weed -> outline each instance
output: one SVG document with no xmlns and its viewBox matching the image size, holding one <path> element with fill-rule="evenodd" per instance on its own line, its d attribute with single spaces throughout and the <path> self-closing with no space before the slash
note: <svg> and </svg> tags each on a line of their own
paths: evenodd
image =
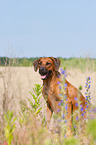
<svg viewBox="0 0 96 145">
<path fill-rule="evenodd" d="M 67 109 L 68 107 L 67 100 L 65 92 L 66 90 L 67 84 L 65 84 L 66 72 L 65 70 L 61 69 L 61 81 L 57 83 L 61 86 L 59 86 L 61 92 L 60 95 L 62 99 L 60 103 L 58 104 L 63 109 L 59 110 L 56 110 L 60 113 L 56 114 L 53 116 L 55 124 L 55 130 L 53 130 L 50 134 L 48 129 L 46 129 L 45 120 L 45 114 L 43 117 L 42 112 L 41 101 L 42 94 L 41 96 L 42 89 L 41 85 L 37 84 L 36 83 L 33 89 L 33 93 L 29 92 L 31 96 L 30 100 L 28 97 L 29 108 L 26 101 L 21 101 L 21 109 L 20 113 L 18 117 L 16 117 L 14 112 L 12 111 L 5 111 L 3 119 L 3 124 L 1 118 L 0 119 L 0 143 L 3 144 L 3 140 L 4 140 L 6 145 L 16 144 L 20 144 L 27 145 L 25 144 L 32 145 L 36 144 L 49 145 L 77 145 L 85 145 L 87 144 L 92 145 L 96 144 L 96 118 L 90 118 L 91 114 L 91 94 L 90 90 L 91 84 L 91 78 L 89 77 L 86 78 L 86 84 L 85 86 L 86 90 L 85 94 L 86 100 L 86 107 L 87 105 L 85 112 L 84 112 L 79 100 L 75 97 L 76 104 L 74 105 L 78 106 L 79 111 L 76 111 L 72 117 L 73 117 L 73 127 L 72 131 L 74 132 L 75 129 L 75 134 L 73 134 L 69 139 L 66 135 L 68 128 L 68 124 L 70 120 L 70 117 L 68 121 L 67 119 L 67 115 L 68 115 Z M 80 118 L 84 116 L 85 113 L 89 115 L 86 115 L 86 119 L 81 122 Z M 82 123 L 86 123 L 84 128 L 83 130 Z M 2 124 L 4 127 L 4 135 L 2 130 L 2 128 Z M 94 112 L 96 112 L 96 108 L 93 108 Z M 77 112 L 81 111 L 81 114 Z M 81 85 L 80 88 L 82 88 Z M 78 94 L 79 96 L 79 91 Z"/>
<path fill-rule="evenodd" d="M 54 131 L 58 134 L 59 138 L 59 141 L 61 141 L 65 138 L 64 137 L 66 138 L 66 134 L 68 129 L 68 125 L 71 119 L 70 117 L 68 121 L 67 118 L 67 114 L 68 114 L 67 110 L 68 106 L 67 101 L 66 93 L 65 93 L 67 85 L 65 82 L 66 74 L 65 70 L 61 69 L 61 80 L 62 81 L 58 82 L 60 90 L 60 96 L 62 99 L 60 103 L 57 105 L 61 106 L 62 109 L 61 110 L 57 110 L 59 113 L 59 115 L 54 115 L 55 122 L 55 126 L 56 130 Z M 90 93 L 90 86 L 91 80 L 89 76 L 86 80 L 86 93 L 85 91 L 86 97 L 86 108 L 85 112 L 84 109 L 81 104 L 79 96 L 82 93 L 78 92 L 78 100 L 75 96 L 75 101 L 76 101 L 75 105 L 78 107 L 78 111 L 77 109 L 72 116 L 71 115 L 73 122 L 73 129 L 72 127 L 73 135 L 75 132 L 75 136 L 79 136 L 81 133 L 83 136 L 86 131 L 83 126 L 85 126 L 86 129 L 86 124 L 85 124 L 87 119 L 89 119 L 90 109 L 91 100 Z M 73 145 L 76 140 L 77 143 L 77 139 L 73 139 L 75 138 L 73 136 L 72 140 L 71 140 L 66 139 L 65 144 L 68 144 L 72 142 L 73 140 Z M 89 115 L 85 118 L 85 114 L 87 114 Z M 78 139 L 79 143 L 81 139 L 82 140 L 81 138 L 79 141 L 79 137 Z M 80 85 L 80 89 L 82 88 Z M 82 122 L 81 120 L 82 117 Z M 84 117 L 85 119 L 83 119 Z"/>
<path fill-rule="evenodd" d="M 45 126 L 46 125 L 45 116 L 46 115 L 42 115 L 41 110 L 42 112 L 42 107 L 40 107 L 41 103 L 40 104 L 40 100 L 42 96 L 41 91 L 42 93 L 42 88 L 40 84 L 35 84 L 33 89 L 33 93 L 29 91 L 29 92 L 32 97 L 32 99 L 29 99 L 28 97 L 28 101 L 30 105 L 30 106 L 29 108 L 25 100 L 23 101 L 21 101 L 21 110 L 23 114 L 23 116 L 21 117 L 20 118 L 20 122 L 22 123 L 24 119 L 22 121 L 22 118 L 24 115 L 26 116 L 26 114 L 29 115 L 30 113 L 36 117 L 40 117 L 39 118 L 41 117 L 42 118 L 42 122 Z M 33 98 L 33 102 L 32 100 Z"/>
<path fill-rule="evenodd" d="M 40 107 L 40 100 L 42 96 L 41 94 L 42 90 L 42 88 L 39 84 L 35 84 L 33 89 L 34 93 L 29 92 L 33 98 L 34 99 L 34 103 L 30 100 L 32 99 L 28 99 L 29 102 L 32 108 L 33 109 L 29 109 L 29 111 L 36 113 L 35 114 L 36 117 L 40 112 L 42 109 L 42 107 Z"/>
<path fill-rule="evenodd" d="M 16 126 L 15 127 L 15 122 L 17 118 L 15 117 L 14 119 L 13 112 L 11 111 L 7 111 L 6 115 L 5 113 L 4 115 L 4 119 L 5 125 L 4 130 L 6 142 L 9 144 L 7 145 L 11 145 L 11 143 L 13 139 L 13 134 L 15 130 Z"/>
</svg>

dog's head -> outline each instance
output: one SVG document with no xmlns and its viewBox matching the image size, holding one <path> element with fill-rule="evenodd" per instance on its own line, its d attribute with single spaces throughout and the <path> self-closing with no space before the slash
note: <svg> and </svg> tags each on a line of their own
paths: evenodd
<svg viewBox="0 0 96 145">
<path fill-rule="evenodd" d="M 39 68 L 39 74 L 41 75 L 41 79 L 44 79 L 42 80 L 46 79 L 53 74 L 54 71 L 58 71 L 60 64 L 60 60 L 56 58 L 50 57 L 42 57 L 44 58 L 40 58 L 36 60 L 33 62 L 34 69 L 36 72 Z"/>
</svg>

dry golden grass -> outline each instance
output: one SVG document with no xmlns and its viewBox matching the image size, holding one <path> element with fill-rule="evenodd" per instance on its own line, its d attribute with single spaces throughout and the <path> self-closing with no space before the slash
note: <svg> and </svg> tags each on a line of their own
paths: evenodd
<svg viewBox="0 0 96 145">
<path fill-rule="evenodd" d="M 55 143 L 59 141 L 59 137 L 56 141 L 56 134 L 52 132 L 54 132 L 53 119 L 51 119 L 50 127 L 49 130 L 45 130 L 47 129 L 43 126 L 41 118 L 39 121 L 31 113 L 31 116 L 27 118 L 25 116 L 26 120 L 24 124 L 24 121 L 22 126 L 19 121 L 19 116 L 22 118 L 19 113 L 20 105 L 20 101 L 23 100 L 27 100 L 27 98 L 32 98 L 31 94 L 28 92 L 30 91 L 32 92 L 34 85 L 35 84 L 41 84 L 42 86 L 42 80 L 41 80 L 38 72 L 34 72 L 34 71 L 33 67 L 0 67 L 0 123 L 3 123 L 1 124 L 0 137 L 0 144 L 4 144 L 4 141 L 6 141 L 5 137 L 3 133 L 3 126 L 4 124 L 2 116 L 3 110 L 4 100 L 5 102 L 5 107 L 7 106 L 8 108 L 6 109 L 14 110 L 14 115 L 18 116 L 18 118 L 16 121 L 16 128 L 14 134 L 13 140 L 13 144 L 38 144 L 52 144 L 52 140 Z M 67 80 L 71 82 L 72 84 L 78 88 L 80 86 L 82 86 L 82 90 L 81 91 L 84 96 L 85 96 L 85 89 L 86 77 L 91 77 L 91 92 L 92 104 L 96 105 L 96 76 L 96 72 L 90 71 L 91 72 L 85 71 L 87 72 L 81 72 L 80 70 L 72 69 L 71 69 L 66 71 L 67 75 Z M 89 144 L 90 138 L 87 138 L 86 133 L 84 137 L 83 136 L 81 133 L 81 138 L 80 135 L 77 139 L 84 142 L 84 144 Z M 43 106 L 42 112 L 45 114 L 46 108 L 44 107 L 45 101 L 42 96 L 41 102 L 41 106 Z M 49 131 L 52 130 L 53 127 L 53 131 Z M 63 139 L 62 142 L 64 142 Z M 4 99 L 5 97 L 5 101 Z"/>
<path fill-rule="evenodd" d="M 19 105 L 21 100 L 23 99 L 30 98 L 31 96 L 29 93 L 30 90 L 32 93 L 32 89 L 35 83 L 36 84 L 42 84 L 42 80 L 40 79 L 39 74 L 38 72 L 34 72 L 34 71 L 33 67 L 0 67 L 0 105 L 0 110 L 2 110 L 2 101 L 4 96 L 4 92 L 6 87 L 7 93 L 8 102 L 8 107 L 13 109 L 15 110 L 19 109 Z M 70 69 L 72 70 L 67 70 L 67 78 L 72 84 L 78 88 L 81 84 L 82 85 L 82 89 L 81 91 L 85 96 L 85 87 L 86 77 L 91 77 L 91 92 L 92 104 L 96 105 L 95 104 L 96 100 L 96 72 L 91 72 L 85 71 L 87 72 L 82 72 L 79 70 L 74 70 Z M 4 82 L 5 84 L 5 88 L 4 87 Z M 42 101 L 44 101 L 43 99 Z"/>
</svg>

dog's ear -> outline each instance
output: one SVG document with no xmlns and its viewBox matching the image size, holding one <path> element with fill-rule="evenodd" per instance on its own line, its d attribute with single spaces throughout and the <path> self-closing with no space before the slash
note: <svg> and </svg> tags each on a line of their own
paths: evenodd
<svg viewBox="0 0 96 145">
<path fill-rule="evenodd" d="M 39 60 L 41 59 L 38 59 L 33 62 L 34 70 L 35 71 L 37 71 L 39 66 Z"/>
<path fill-rule="evenodd" d="M 54 63 L 54 67 L 55 71 L 58 71 L 60 66 L 60 61 L 61 63 L 60 59 L 51 57 Z"/>
</svg>

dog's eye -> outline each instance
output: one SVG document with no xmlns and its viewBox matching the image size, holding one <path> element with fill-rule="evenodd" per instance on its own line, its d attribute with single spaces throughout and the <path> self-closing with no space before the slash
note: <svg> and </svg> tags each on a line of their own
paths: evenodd
<svg viewBox="0 0 96 145">
<path fill-rule="evenodd" d="M 39 62 L 39 65 L 43 64 L 41 63 L 43 62 Z"/>
<path fill-rule="evenodd" d="M 51 63 L 47 62 L 46 65 L 51 65 Z"/>
</svg>

